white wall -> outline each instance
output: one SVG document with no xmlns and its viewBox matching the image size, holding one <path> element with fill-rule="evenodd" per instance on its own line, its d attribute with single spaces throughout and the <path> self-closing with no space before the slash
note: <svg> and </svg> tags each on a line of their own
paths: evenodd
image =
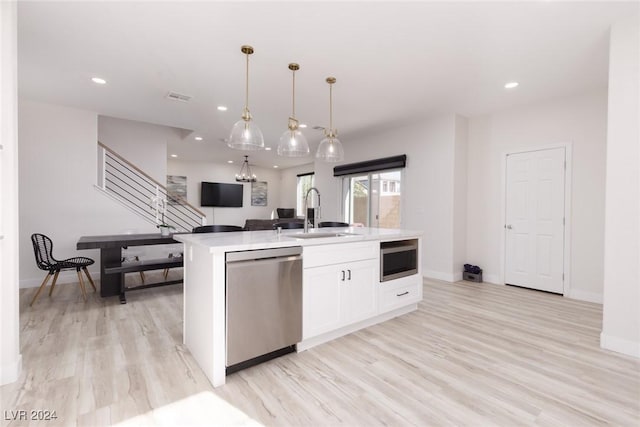
<svg viewBox="0 0 640 427">
<path fill-rule="evenodd" d="M 207 217 L 207 224 L 233 225 L 244 226 L 246 219 L 269 219 L 274 208 L 280 207 L 280 171 L 273 169 L 265 169 L 252 166 L 252 172 L 257 175 L 258 181 L 266 181 L 268 190 L 267 207 L 251 206 L 251 183 L 245 183 L 243 194 L 243 208 L 200 207 L 200 192 L 201 182 L 212 182 L 235 183 L 235 176 L 239 171 L 242 164 L 234 164 L 203 162 L 188 162 L 170 159 L 167 166 L 167 174 L 172 175 L 187 176 L 187 201 L 205 213 Z"/>
<path fill-rule="evenodd" d="M 461 267 L 454 264 L 453 258 L 454 246 L 453 236 L 454 218 L 454 162 L 456 123 L 456 115 L 447 114 L 426 119 L 413 125 L 384 130 L 350 139 L 343 138 L 345 157 L 344 164 L 403 154 L 407 154 L 407 166 L 405 170 L 403 185 L 402 228 L 424 231 L 423 240 L 423 275 L 449 281 L 454 280 Z M 339 219 L 340 208 L 339 201 L 341 193 L 340 178 L 333 177 L 334 164 L 315 162 L 316 185 L 322 193 L 323 217 L 328 218 L 332 211 Z"/>
<path fill-rule="evenodd" d="M 503 279 L 500 251 L 504 230 L 502 222 L 502 158 L 507 151 L 523 150 L 560 143 L 572 143 L 573 159 L 572 191 L 571 208 L 571 270 L 570 297 L 601 303 L 602 296 L 603 262 L 605 157 L 607 105 L 607 90 L 603 90 L 574 97 L 546 101 L 542 103 L 513 109 L 469 120 L 468 182 L 467 257 L 470 263 L 480 265 L 484 270 L 484 280 L 500 284 Z"/>
<path fill-rule="evenodd" d="M 0 131 L 2 148 L 0 152 L 0 320 L 0 385 L 16 381 L 21 371 L 21 357 L 19 343 L 19 317 L 18 270 L 19 256 L 18 177 L 18 135 L 17 112 L 17 17 L 15 2 L 0 2 L 0 94 Z"/>
<path fill-rule="evenodd" d="M 98 116 L 98 140 L 127 159 L 162 184 L 166 186 L 167 144 L 181 141 L 180 130 L 176 128 L 103 116 Z"/>
<path fill-rule="evenodd" d="M 98 276 L 99 250 L 76 251 L 76 241 L 83 235 L 117 234 L 133 229 L 139 232 L 158 232 L 155 227 L 94 188 L 97 176 L 97 114 L 93 112 L 32 101 L 19 98 L 19 145 L 20 185 L 19 189 L 20 217 L 20 287 L 38 286 L 46 273 L 36 268 L 30 237 L 31 233 L 42 233 L 51 237 L 54 243 L 54 257 L 63 258 L 81 255 L 93 258 L 97 263 L 88 269 Z M 75 272 L 67 272 L 60 275 L 59 282 L 74 281 Z"/>
<path fill-rule="evenodd" d="M 281 170 L 280 189 L 280 201 L 277 207 L 284 208 L 296 208 L 297 204 L 297 178 L 298 174 L 304 174 L 314 172 L 314 163 L 302 165 Z M 326 220 L 336 220 L 331 214 Z M 322 201 L 322 210 L 324 211 L 324 201 Z M 325 214 L 322 211 L 321 214 L 324 218 Z M 333 211 L 327 211 L 327 212 L 333 214 Z M 298 213 L 301 215 L 305 213 Z"/>
<path fill-rule="evenodd" d="M 640 87 L 639 83 L 640 69 L 640 31 L 637 15 L 613 26 L 610 36 L 609 91 L 609 108 L 607 142 L 606 203 L 605 240 L 603 328 L 601 338 L 601 347 L 640 357 L 640 155 L 639 107 Z"/>
<path fill-rule="evenodd" d="M 453 170 L 454 175 L 453 216 L 453 264 L 454 280 L 462 280 L 462 275 L 463 265 L 467 263 L 466 254 L 467 230 L 467 168 L 468 146 L 468 119 L 456 115 L 455 123 L 454 159 Z"/>
</svg>

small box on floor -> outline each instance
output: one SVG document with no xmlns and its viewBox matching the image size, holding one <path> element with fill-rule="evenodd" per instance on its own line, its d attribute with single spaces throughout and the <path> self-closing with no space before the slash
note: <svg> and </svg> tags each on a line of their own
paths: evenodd
<svg viewBox="0 0 640 427">
<path fill-rule="evenodd" d="M 468 272 L 464 271 L 466 272 L 463 272 L 463 280 L 468 281 L 477 282 L 479 283 L 483 281 L 482 274 L 482 270 L 478 273 L 474 273 Z"/>
</svg>

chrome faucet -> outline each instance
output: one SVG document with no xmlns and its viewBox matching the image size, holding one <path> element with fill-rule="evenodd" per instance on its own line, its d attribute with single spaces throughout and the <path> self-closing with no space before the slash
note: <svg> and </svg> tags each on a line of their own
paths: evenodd
<svg viewBox="0 0 640 427">
<path fill-rule="evenodd" d="M 312 187 L 306 192 L 304 200 L 304 216 L 305 214 L 304 223 L 304 233 L 308 233 L 308 197 L 312 190 L 313 190 L 317 193 L 318 199 L 318 215 L 317 215 L 319 218 L 320 204 L 320 194 L 317 188 L 313 187 Z"/>
</svg>

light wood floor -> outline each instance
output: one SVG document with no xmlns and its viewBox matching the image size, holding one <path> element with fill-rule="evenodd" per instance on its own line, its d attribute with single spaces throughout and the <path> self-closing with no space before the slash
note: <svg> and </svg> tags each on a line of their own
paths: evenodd
<svg viewBox="0 0 640 427">
<path fill-rule="evenodd" d="M 24 371 L 17 383 L 1 387 L 3 410 L 56 410 L 56 422 L 8 421 L 5 412 L 2 425 L 108 425 L 251 424 L 253 420 L 266 425 L 505 425 L 637 425 L 640 421 L 640 361 L 600 349 L 601 306 L 519 288 L 461 282 L 452 284 L 425 280 L 424 299 L 418 311 L 298 354 L 292 354 L 229 376 L 226 385 L 214 390 L 182 344 L 182 288 L 175 286 L 128 293 L 128 305 L 120 305 L 117 298 L 102 299 L 94 293 L 85 304 L 76 285 L 61 285 L 51 299 L 44 293 L 32 309 L 27 305 L 36 289 L 21 290 L 21 345 Z"/>
</svg>

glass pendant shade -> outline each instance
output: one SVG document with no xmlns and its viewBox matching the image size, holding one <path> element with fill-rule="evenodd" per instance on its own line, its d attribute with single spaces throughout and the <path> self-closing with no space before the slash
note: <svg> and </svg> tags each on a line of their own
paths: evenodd
<svg viewBox="0 0 640 427">
<path fill-rule="evenodd" d="M 310 151 L 307 140 L 303 133 L 299 130 L 291 130 L 287 129 L 282 135 L 277 149 L 277 154 L 281 156 L 292 157 L 302 157 L 308 155 Z"/>
<path fill-rule="evenodd" d="M 245 104 L 242 115 L 240 120 L 234 124 L 229 138 L 227 144 L 230 148 L 251 151 L 264 149 L 264 138 L 261 131 L 253 121 L 248 107 L 249 101 L 249 55 L 253 54 L 254 50 L 252 46 L 245 45 L 240 48 L 246 57 L 246 69 L 245 92 Z"/>
<path fill-rule="evenodd" d="M 329 128 L 324 130 L 325 138 L 320 143 L 316 152 L 316 158 L 327 162 L 333 163 L 342 161 L 344 158 L 344 151 L 341 143 L 337 136 L 337 130 L 333 128 L 333 123 L 332 116 L 333 118 L 332 99 L 332 86 L 336 81 L 335 77 L 328 77 L 326 81 L 329 85 L 330 92 L 329 103 Z"/>
<path fill-rule="evenodd" d="M 289 157 L 302 157 L 308 155 L 310 151 L 308 143 L 305 136 L 299 129 L 299 123 L 295 116 L 295 72 L 299 70 L 300 68 L 299 64 L 294 63 L 290 63 L 288 67 L 292 72 L 292 114 L 288 122 L 288 129 L 284 132 L 280 138 L 277 150 L 277 154 L 280 156 Z"/>
<path fill-rule="evenodd" d="M 342 161 L 344 158 L 344 153 L 342 145 L 339 139 L 335 138 L 325 137 L 320 143 L 317 150 L 316 154 L 316 158 L 328 162 L 332 163 Z"/>
<path fill-rule="evenodd" d="M 233 126 L 227 145 L 231 148 L 236 149 L 250 151 L 264 149 L 264 138 L 262 132 L 252 120 L 241 119 Z"/>
</svg>

